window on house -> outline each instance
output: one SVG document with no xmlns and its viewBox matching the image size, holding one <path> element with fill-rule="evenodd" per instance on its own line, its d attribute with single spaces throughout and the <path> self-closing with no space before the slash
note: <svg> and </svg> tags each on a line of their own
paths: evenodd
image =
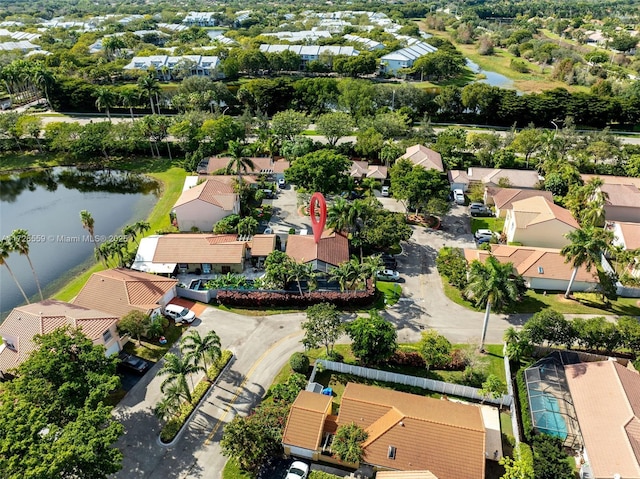
<svg viewBox="0 0 640 479">
<path fill-rule="evenodd" d="M 110 330 L 106 330 L 103 334 L 103 340 L 106 344 L 108 342 L 112 339 L 112 335 Z"/>
<path fill-rule="evenodd" d="M 229 266 L 222 266 L 221 269 L 222 274 L 231 273 L 231 267 Z"/>
<path fill-rule="evenodd" d="M 538 266 L 538 272 L 539 274 L 543 274 L 544 272 L 544 270 L 542 266 Z"/>
<path fill-rule="evenodd" d="M 389 446 L 388 451 L 388 458 L 391 459 L 395 459 L 396 455 L 396 447 L 393 446 Z"/>
</svg>

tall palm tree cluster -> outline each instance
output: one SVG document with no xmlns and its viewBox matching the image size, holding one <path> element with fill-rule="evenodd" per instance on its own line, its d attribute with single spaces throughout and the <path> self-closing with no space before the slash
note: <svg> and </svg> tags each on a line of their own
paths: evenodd
<svg viewBox="0 0 640 479">
<path fill-rule="evenodd" d="M 366 284 L 367 280 L 375 276 L 376 272 L 383 268 L 383 264 L 379 256 L 373 256 L 365 258 L 361 261 L 355 255 L 350 260 L 339 265 L 330 271 L 330 279 L 338 283 L 342 292 L 353 290 L 357 284 Z"/>
<path fill-rule="evenodd" d="M 12 104 L 21 104 L 36 100 L 43 95 L 50 106 L 49 96 L 49 92 L 55 81 L 53 74 L 40 62 L 31 62 L 24 60 L 17 60 L 0 68 L 0 78 L 8 92 L 11 98 Z"/>
<path fill-rule="evenodd" d="M 169 353 L 165 355 L 164 364 L 158 373 L 159 376 L 166 376 L 161 385 L 161 390 L 165 396 L 155 407 L 154 412 L 158 418 L 165 420 L 173 416 L 178 412 L 183 401 L 192 402 L 193 382 L 193 376 L 200 372 L 204 372 L 206 381 L 210 380 L 207 374 L 209 368 L 221 355 L 221 346 L 220 339 L 214 331 L 210 331 L 202 337 L 197 330 L 193 330 L 180 340 L 180 355 Z"/>
<path fill-rule="evenodd" d="M 29 299 L 21 285 L 8 264 L 7 260 L 11 254 L 15 252 L 26 257 L 35 280 L 41 300 L 44 300 L 38 277 L 32 263 L 29 253 L 29 234 L 27 230 L 23 229 L 15 229 L 11 235 L 0 240 L 0 265 L 4 265 L 17 286 L 27 304 L 30 303 Z"/>
</svg>

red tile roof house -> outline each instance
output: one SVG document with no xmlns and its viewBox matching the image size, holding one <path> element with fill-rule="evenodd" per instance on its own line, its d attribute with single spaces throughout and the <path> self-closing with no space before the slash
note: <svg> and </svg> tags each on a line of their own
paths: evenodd
<svg viewBox="0 0 640 479">
<path fill-rule="evenodd" d="M 379 180 L 385 180 L 388 175 L 388 169 L 386 166 L 376 165 L 371 165 L 365 161 L 352 161 L 352 165 L 349 173 L 351 177 L 357 180 L 361 180 L 364 178 L 373 178 Z"/>
<path fill-rule="evenodd" d="M 283 435 L 283 443 L 286 453 L 316 460 L 321 459 L 322 453 L 329 448 L 329 438 L 340 426 L 355 423 L 367 431 L 369 438 L 363 443 L 364 455 L 362 462 L 383 470 L 418 471 L 429 471 L 440 479 L 485 479 L 485 449 L 486 433 L 481 411 L 477 406 L 419 396 L 371 386 L 349 383 L 344 390 L 338 416 L 331 416 L 331 397 L 307 391 L 302 391 L 292 406 Z"/>
<path fill-rule="evenodd" d="M 407 159 L 417 166 L 421 166 L 426 169 L 434 169 L 440 172 L 444 172 L 443 162 L 440 154 L 437 152 L 419 144 L 417 144 L 406 148 L 405 153 L 397 160 Z"/>
<path fill-rule="evenodd" d="M 343 235 L 329 230 L 325 230 L 319 243 L 315 243 L 314 235 L 289 235 L 287 240 L 286 249 L 286 254 L 297 262 L 312 263 L 314 271 L 319 272 L 328 272 L 333 268 L 349 260 L 349 243 L 347 238 Z"/>
<path fill-rule="evenodd" d="M 532 189 L 504 188 L 496 187 L 485 187 L 484 201 L 486 205 L 495 206 L 496 217 L 506 218 L 507 210 L 512 209 L 513 203 L 521 200 L 539 196 L 553 202 L 553 194 L 548 191 Z"/>
<path fill-rule="evenodd" d="M 74 305 L 106 312 L 120 318 L 134 309 L 150 315 L 160 314 L 161 309 L 175 297 L 177 281 L 169 278 L 121 268 L 117 268 L 93 273 L 87 282 L 73 301 Z"/>
<path fill-rule="evenodd" d="M 220 181 L 210 179 L 182 192 L 172 210 L 173 220 L 180 231 L 190 231 L 194 230 L 205 231 L 211 231 L 216 223 L 226 216 L 239 213 L 240 209 L 239 196 L 235 193 L 233 185 Z"/>
<path fill-rule="evenodd" d="M 106 355 L 118 353 L 129 338 L 121 339 L 116 328 L 119 317 L 112 314 L 56 300 L 47 300 L 14 308 L 0 326 L 0 335 L 4 343 L 0 346 L 0 376 L 7 371 L 20 365 L 36 347 L 32 339 L 35 335 L 51 333 L 58 328 L 68 326 L 81 329 L 84 334 L 96 344 L 103 345 L 106 349 Z"/>
<path fill-rule="evenodd" d="M 640 479 L 640 375 L 635 370 L 629 369 L 614 361 L 598 361 L 565 366 L 566 379 L 579 425 L 584 446 L 582 471 L 585 477 L 600 479 L 622 478 L 627 479 Z"/>
<path fill-rule="evenodd" d="M 574 268 L 570 263 L 566 263 L 564 258 L 558 249 L 551 249 L 519 246 L 491 245 L 491 251 L 472 249 L 464 249 L 465 258 L 469 263 L 474 260 L 485 261 L 488 256 L 493 256 L 502 263 L 512 263 L 514 270 L 522 276 L 528 288 L 545 291 L 566 291 Z M 598 286 L 598 281 L 595 271 L 589 272 L 582 266 L 578 271 L 571 291 L 594 291 Z"/>
<path fill-rule="evenodd" d="M 527 246 L 534 246 L 548 248 L 562 248 L 571 242 L 565 235 L 581 227 L 573 217 L 570 211 L 559 206 L 541 196 L 535 196 L 512 203 L 512 207 L 507 211 L 503 230 L 509 243 L 520 243 Z"/>
<path fill-rule="evenodd" d="M 268 174 L 274 174 L 277 176 L 282 176 L 284 172 L 290 165 L 288 161 L 284 160 L 275 161 L 270 157 L 251 157 L 250 159 L 254 165 L 253 169 L 242 173 L 249 175 Z M 224 171 L 232 158 L 229 157 L 213 157 L 208 160 L 207 173 L 210 175 Z"/>
<path fill-rule="evenodd" d="M 466 171 L 456 170 L 450 170 L 447 174 L 452 189 L 462 189 L 465 191 L 473 184 L 481 184 L 485 186 L 500 186 L 501 180 L 508 183 L 510 188 L 536 189 L 543 178 L 539 176 L 537 172 L 533 170 L 503 169 L 472 167 Z"/>
</svg>

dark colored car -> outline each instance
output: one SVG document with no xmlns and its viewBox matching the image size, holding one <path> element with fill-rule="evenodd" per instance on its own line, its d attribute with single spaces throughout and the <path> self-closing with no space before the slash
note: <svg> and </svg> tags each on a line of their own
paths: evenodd
<svg viewBox="0 0 640 479">
<path fill-rule="evenodd" d="M 492 210 L 488 207 L 483 205 L 481 206 L 472 206 L 469 210 L 472 217 L 486 217 L 493 216 L 494 214 Z"/>
<path fill-rule="evenodd" d="M 125 353 L 121 353 L 119 357 L 120 359 L 119 367 L 130 371 L 139 374 L 143 374 L 149 368 L 150 364 L 145 360 L 141 358 L 134 355 Z"/>
</svg>

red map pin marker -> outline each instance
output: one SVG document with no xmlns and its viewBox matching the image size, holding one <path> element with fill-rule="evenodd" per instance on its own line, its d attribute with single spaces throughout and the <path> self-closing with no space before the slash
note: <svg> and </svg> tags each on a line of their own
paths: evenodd
<svg viewBox="0 0 640 479">
<path fill-rule="evenodd" d="M 327 215 L 327 208 L 325 199 L 322 193 L 317 192 L 312 195 L 309 209 L 315 243 L 319 243 L 326 223 Z M 316 216 L 316 208 L 319 208 L 319 216 Z"/>
</svg>

